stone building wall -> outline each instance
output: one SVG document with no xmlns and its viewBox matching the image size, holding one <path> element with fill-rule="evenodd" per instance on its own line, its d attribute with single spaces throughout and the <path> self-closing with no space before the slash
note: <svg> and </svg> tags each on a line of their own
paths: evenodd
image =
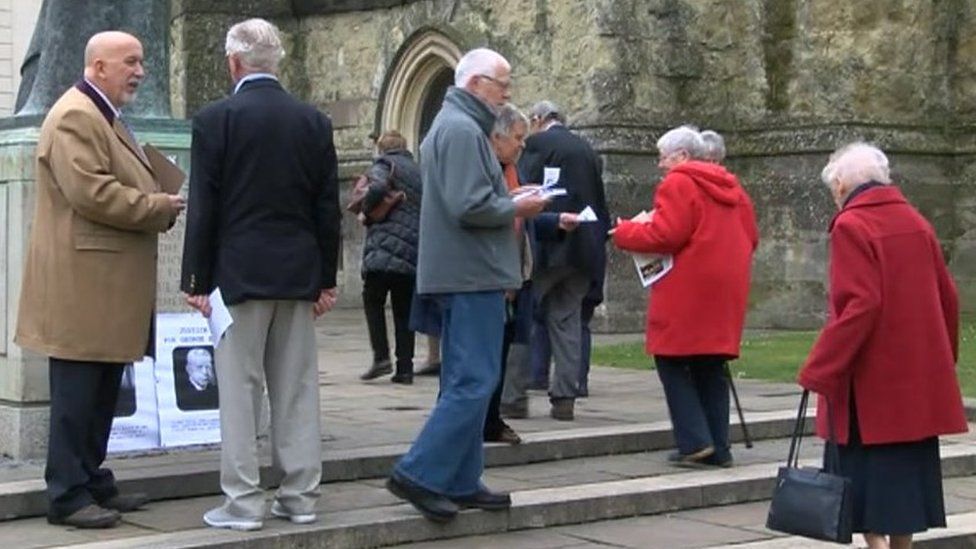
<svg viewBox="0 0 976 549">
<path fill-rule="evenodd" d="M 188 116 L 206 102 L 225 93 L 229 85 L 223 59 L 223 35 L 230 24 L 248 16 L 265 16 L 280 25 L 290 45 L 282 76 L 289 89 L 333 114 L 344 178 L 351 178 L 369 162 L 368 134 L 378 128 L 385 88 L 401 51 L 420 31 L 437 30 L 463 50 L 484 44 L 501 52 L 513 63 L 514 101 L 524 107 L 544 97 L 564 105 L 572 126 L 591 140 L 604 159 L 607 193 L 612 213 L 626 217 L 649 205 L 658 174 L 654 142 L 668 127 L 687 122 L 717 130 L 726 135 L 730 168 L 737 173 L 756 202 L 762 241 L 756 257 L 749 323 L 755 326 L 806 327 L 819 325 L 823 317 L 827 223 L 834 209 L 818 175 L 831 149 L 856 138 L 874 140 L 890 153 L 896 179 L 937 229 L 969 310 L 976 309 L 976 137 L 976 37 L 963 31 L 976 23 L 976 8 L 971 0 L 889 0 L 870 2 L 779 0 L 444 0 L 395 1 L 315 0 L 223 0 L 205 3 L 175 0 L 172 57 L 174 114 Z M 645 302 L 626 256 L 611 252 L 606 305 L 597 315 L 603 329 L 639 329 Z M 348 305 L 358 301 L 361 230 L 349 217 L 344 221 L 343 287 Z"/>
</svg>

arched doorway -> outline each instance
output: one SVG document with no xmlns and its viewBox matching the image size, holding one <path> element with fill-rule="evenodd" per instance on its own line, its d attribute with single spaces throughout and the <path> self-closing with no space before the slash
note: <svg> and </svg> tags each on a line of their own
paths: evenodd
<svg viewBox="0 0 976 549">
<path fill-rule="evenodd" d="M 408 148 L 416 153 L 420 142 L 429 129 L 433 119 L 440 107 L 447 89 L 453 82 L 454 68 L 462 54 L 457 45 L 443 34 L 433 30 L 425 30 L 411 38 L 400 53 L 388 78 L 381 99 L 382 109 L 378 131 L 396 129 L 404 135 L 408 143 Z"/>
</svg>

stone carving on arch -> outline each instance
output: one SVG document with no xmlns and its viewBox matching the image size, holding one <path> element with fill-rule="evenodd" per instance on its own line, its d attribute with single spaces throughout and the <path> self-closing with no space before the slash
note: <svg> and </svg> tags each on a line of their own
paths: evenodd
<svg viewBox="0 0 976 549">
<path fill-rule="evenodd" d="M 445 71 L 452 71 L 462 55 L 462 51 L 454 41 L 440 31 L 430 28 L 419 31 L 407 41 L 397 55 L 389 72 L 381 94 L 379 124 L 377 130 L 396 129 L 402 133 L 407 140 L 409 149 L 416 152 L 420 135 L 424 107 L 430 94 L 438 92 L 431 85 L 444 79 Z"/>
</svg>

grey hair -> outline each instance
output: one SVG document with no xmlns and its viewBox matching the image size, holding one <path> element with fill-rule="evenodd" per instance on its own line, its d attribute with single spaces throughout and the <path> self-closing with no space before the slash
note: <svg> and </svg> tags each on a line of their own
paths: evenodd
<svg viewBox="0 0 976 549">
<path fill-rule="evenodd" d="M 670 130 L 660 137 L 656 143 L 659 154 L 666 155 L 682 151 L 686 152 L 691 158 L 697 159 L 702 158 L 705 147 L 705 145 L 699 132 L 695 127 L 688 125 L 683 125 Z"/>
<path fill-rule="evenodd" d="M 540 121 L 555 120 L 565 125 L 566 121 L 558 105 L 551 101 L 543 100 L 534 104 L 529 111 L 530 118 L 537 119 Z"/>
<path fill-rule="evenodd" d="M 500 54 L 493 50 L 485 48 L 476 48 L 466 53 L 459 61 L 455 69 L 455 86 L 461 88 L 465 88 L 473 77 L 480 75 L 494 76 L 498 65 L 509 66 L 508 61 Z"/>
<path fill-rule="evenodd" d="M 703 130 L 700 134 L 704 146 L 701 160 L 718 163 L 725 159 L 726 152 L 725 144 L 723 137 L 718 133 L 712 130 Z"/>
<path fill-rule="evenodd" d="M 253 18 L 234 25 L 227 31 L 225 46 L 226 55 L 238 55 L 244 67 L 253 71 L 276 72 L 280 61 L 285 54 L 277 27 L 273 24 L 263 19 Z"/>
<path fill-rule="evenodd" d="M 864 142 L 853 142 L 838 149 L 830 156 L 828 163 L 821 172 L 821 180 L 830 188 L 836 180 L 849 188 L 872 181 L 884 184 L 891 184 L 888 158 L 878 147 Z"/>
<path fill-rule="evenodd" d="M 510 136 L 516 124 L 520 122 L 528 126 L 528 120 L 524 114 L 516 107 L 510 103 L 506 103 L 498 109 L 495 123 L 492 132 L 494 134 L 504 136 Z"/>
</svg>

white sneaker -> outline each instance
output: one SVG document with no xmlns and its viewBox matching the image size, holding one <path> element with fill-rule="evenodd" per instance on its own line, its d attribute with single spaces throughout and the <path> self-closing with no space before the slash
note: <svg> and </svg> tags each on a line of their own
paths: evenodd
<svg viewBox="0 0 976 549">
<path fill-rule="evenodd" d="M 225 528 L 234 530 L 247 531 L 260 530 L 263 526 L 263 521 L 256 519 L 252 519 L 237 517 L 230 514 L 222 507 L 218 507 L 206 512 L 203 517 L 204 522 L 208 525 L 215 528 Z"/>
<path fill-rule="evenodd" d="M 271 510 L 271 514 L 275 517 L 288 520 L 295 524 L 307 524 L 315 522 L 318 516 L 314 513 L 296 514 L 290 512 L 276 500 L 272 503 Z"/>
</svg>

